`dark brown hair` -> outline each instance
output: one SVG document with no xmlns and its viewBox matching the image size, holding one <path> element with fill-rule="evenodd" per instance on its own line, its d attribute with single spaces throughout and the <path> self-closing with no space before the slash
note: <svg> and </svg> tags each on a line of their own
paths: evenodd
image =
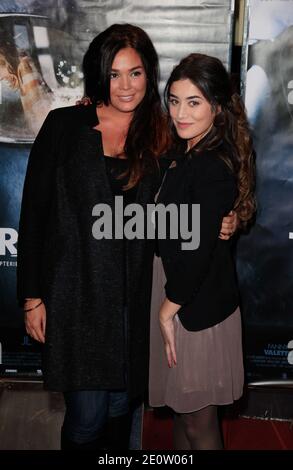
<svg viewBox="0 0 293 470">
<path fill-rule="evenodd" d="M 147 76 L 147 87 L 145 95 L 142 101 L 135 110 L 127 135 L 124 148 L 124 152 L 128 159 L 129 165 L 128 171 L 129 179 L 126 189 L 134 186 L 147 171 L 154 166 L 157 157 L 163 153 L 169 141 L 169 135 L 167 121 L 162 109 L 158 86 L 159 70 L 158 57 L 152 42 L 146 32 L 136 26 L 128 24 L 114 24 L 95 37 L 84 57 L 83 66 L 85 78 L 85 92 L 94 104 L 103 103 L 108 106 L 110 99 L 110 74 L 113 61 L 117 53 L 123 48 L 132 47 L 140 56 Z"/>
<path fill-rule="evenodd" d="M 239 95 L 233 92 L 229 75 L 221 61 L 214 57 L 194 53 L 181 60 L 172 72 L 165 89 L 165 100 L 168 100 L 172 83 L 182 79 L 188 79 L 197 86 L 215 111 L 220 105 L 220 111 L 216 115 L 212 129 L 205 138 L 196 145 L 195 151 L 215 148 L 221 141 L 228 145 L 229 151 L 221 153 L 220 157 L 225 161 L 237 177 L 238 195 L 234 208 L 238 215 L 240 221 L 244 227 L 252 217 L 255 211 L 254 185 L 255 175 L 255 166 L 253 148 L 247 119 L 243 103 Z M 180 139 L 173 128 L 175 145 L 179 147 L 186 146 L 186 142 Z"/>
</svg>

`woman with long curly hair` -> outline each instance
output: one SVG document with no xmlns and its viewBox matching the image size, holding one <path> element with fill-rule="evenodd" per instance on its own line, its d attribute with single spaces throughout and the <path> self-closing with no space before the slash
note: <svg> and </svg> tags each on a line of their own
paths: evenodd
<svg viewBox="0 0 293 470">
<path fill-rule="evenodd" d="M 193 204 L 200 204 L 200 241 L 198 249 L 184 250 L 181 239 L 158 239 L 158 247 L 166 277 L 165 300 L 154 288 L 152 312 L 150 378 L 150 405 L 155 406 L 167 405 L 175 411 L 174 442 L 176 449 L 222 449 L 216 406 L 231 403 L 242 395 L 244 380 L 241 335 L 241 323 L 238 292 L 230 241 L 218 238 L 222 218 L 232 209 L 236 209 L 241 224 L 245 226 L 252 219 L 255 209 L 254 193 L 254 160 L 251 140 L 244 108 L 239 96 L 232 92 L 230 79 L 221 61 L 216 58 L 200 54 L 191 54 L 180 62 L 171 74 L 166 86 L 166 97 L 174 138 L 173 150 L 169 152 L 170 164 L 156 201 L 165 205 L 176 204 L 179 208 L 182 203 L 190 209 Z M 160 277 L 157 271 L 154 280 Z M 162 337 L 159 333 L 158 323 L 161 329 Z M 162 305 L 158 308 L 159 299 Z"/>
</svg>

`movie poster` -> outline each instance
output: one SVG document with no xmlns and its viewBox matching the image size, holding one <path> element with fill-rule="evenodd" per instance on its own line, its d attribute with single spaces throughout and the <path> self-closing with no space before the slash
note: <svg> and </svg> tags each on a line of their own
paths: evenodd
<svg viewBox="0 0 293 470">
<path fill-rule="evenodd" d="M 293 0 L 251 0 L 249 4 L 247 57 L 245 93 L 245 102 L 253 133 L 256 155 L 257 177 L 256 185 L 257 207 L 256 223 L 250 233 L 240 237 L 238 248 L 238 272 L 242 297 L 242 311 L 245 329 L 246 370 L 248 382 L 278 382 L 283 383 L 293 380 L 293 289 L 293 214 L 292 206 L 293 196 L 293 63 L 292 59 L 293 41 Z"/>
</svg>

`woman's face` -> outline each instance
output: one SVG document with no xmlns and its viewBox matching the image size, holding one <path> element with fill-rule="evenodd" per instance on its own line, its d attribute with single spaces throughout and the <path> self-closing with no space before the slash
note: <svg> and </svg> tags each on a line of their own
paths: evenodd
<svg viewBox="0 0 293 470">
<path fill-rule="evenodd" d="M 15 74 L 11 73 L 11 67 L 3 54 L 0 54 L 0 80 L 5 80 L 9 83 L 10 88 L 15 89 L 19 87 L 19 85 L 17 77 Z"/>
<path fill-rule="evenodd" d="M 169 112 L 177 132 L 181 139 L 188 140 L 188 149 L 193 146 L 209 131 L 212 126 L 216 113 L 212 108 L 211 104 L 205 98 L 197 86 L 192 83 L 190 79 L 184 79 L 173 82 L 170 88 L 169 103 Z"/>
<path fill-rule="evenodd" d="M 116 55 L 112 64 L 110 79 L 110 105 L 118 111 L 125 113 L 132 113 L 142 101 L 146 92 L 147 82 L 146 73 L 140 56 L 135 49 L 129 47 L 120 50 Z"/>
</svg>

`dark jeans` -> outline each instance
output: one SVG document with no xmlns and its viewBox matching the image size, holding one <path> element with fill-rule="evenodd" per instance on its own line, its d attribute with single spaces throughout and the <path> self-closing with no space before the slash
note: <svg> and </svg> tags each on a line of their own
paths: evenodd
<svg viewBox="0 0 293 470">
<path fill-rule="evenodd" d="M 126 390 L 118 391 L 109 391 L 100 390 L 96 391 L 79 391 L 65 392 L 64 395 L 66 409 L 63 426 L 63 432 L 67 438 L 79 444 L 94 441 L 101 433 L 106 424 L 109 417 L 112 418 L 127 414 L 129 410 L 128 396 Z"/>
</svg>

